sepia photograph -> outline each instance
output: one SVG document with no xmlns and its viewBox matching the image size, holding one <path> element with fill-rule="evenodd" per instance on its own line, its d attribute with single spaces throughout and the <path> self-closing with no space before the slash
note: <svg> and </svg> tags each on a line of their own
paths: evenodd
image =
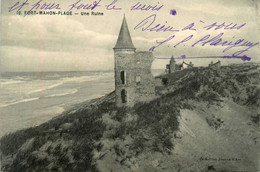
<svg viewBox="0 0 260 172">
<path fill-rule="evenodd" d="M 0 0 L 0 172 L 256 172 L 260 171 L 260 124 L 260 17 L 260 0 L 76 0 Z"/>
</svg>

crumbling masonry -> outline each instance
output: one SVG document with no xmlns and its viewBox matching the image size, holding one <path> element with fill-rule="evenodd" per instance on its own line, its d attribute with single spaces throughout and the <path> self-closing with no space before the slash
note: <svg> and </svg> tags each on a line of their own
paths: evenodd
<svg viewBox="0 0 260 172">
<path fill-rule="evenodd" d="M 125 17 L 124 16 L 117 42 L 114 48 L 115 76 L 116 107 L 128 106 L 132 106 L 138 102 L 148 102 L 155 98 L 155 89 L 154 78 L 151 72 L 151 67 L 154 57 L 151 52 L 145 51 L 137 52 L 133 44 L 127 24 Z"/>
</svg>

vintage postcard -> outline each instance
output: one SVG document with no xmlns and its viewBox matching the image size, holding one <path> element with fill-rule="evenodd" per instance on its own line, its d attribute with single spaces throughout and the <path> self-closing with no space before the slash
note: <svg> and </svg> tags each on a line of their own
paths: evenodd
<svg viewBox="0 0 260 172">
<path fill-rule="evenodd" d="M 0 172 L 84 172 L 88 171 L 113 172 L 232 172 L 256 172 L 260 170 L 259 134 L 260 102 L 260 19 L 259 0 L 2 0 L 0 22 L 1 41 L 0 72 Z"/>
</svg>

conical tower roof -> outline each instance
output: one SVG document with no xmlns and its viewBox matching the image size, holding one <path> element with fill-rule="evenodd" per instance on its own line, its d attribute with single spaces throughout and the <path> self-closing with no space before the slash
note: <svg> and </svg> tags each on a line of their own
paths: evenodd
<svg viewBox="0 0 260 172">
<path fill-rule="evenodd" d="M 115 49 L 135 49 L 134 45 L 133 45 L 131 37 L 127 24 L 125 17 L 126 16 L 124 16 L 120 31 L 117 42 L 114 48 Z"/>
<path fill-rule="evenodd" d="M 172 56 L 170 60 L 170 63 L 175 63 L 176 62 L 173 56 Z"/>
</svg>

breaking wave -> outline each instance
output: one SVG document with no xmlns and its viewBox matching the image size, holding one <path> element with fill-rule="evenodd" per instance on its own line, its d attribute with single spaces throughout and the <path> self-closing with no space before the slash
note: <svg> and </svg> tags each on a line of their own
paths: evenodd
<svg viewBox="0 0 260 172">
<path fill-rule="evenodd" d="M 29 94 L 40 92 L 46 91 L 47 90 L 52 89 L 59 86 L 63 84 L 63 82 L 61 82 L 48 86 L 47 87 L 34 90 L 30 91 Z"/>
<path fill-rule="evenodd" d="M 52 94 L 52 95 L 45 96 L 45 98 L 53 97 L 57 97 L 69 95 L 77 93 L 79 91 L 76 89 L 72 89 L 68 90 L 68 92 L 56 94 Z"/>
<path fill-rule="evenodd" d="M 16 105 L 16 104 L 28 102 L 38 100 L 39 98 L 40 97 L 37 97 L 33 98 L 28 98 L 20 100 L 19 100 L 12 102 L 8 103 L 0 104 L 0 108 L 7 107 L 11 105 Z"/>
</svg>

